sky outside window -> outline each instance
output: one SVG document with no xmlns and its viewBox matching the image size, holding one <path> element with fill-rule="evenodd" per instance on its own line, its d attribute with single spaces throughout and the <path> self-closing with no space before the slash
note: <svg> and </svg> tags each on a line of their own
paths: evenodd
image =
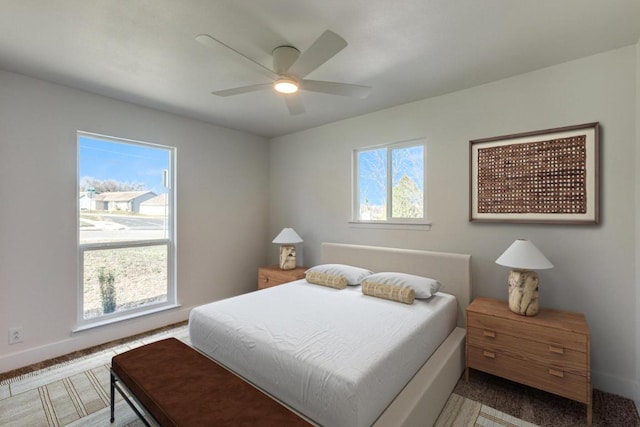
<svg viewBox="0 0 640 427">
<path fill-rule="evenodd" d="M 128 143 L 121 143 L 84 136 L 80 136 L 79 141 L 80 158 L 79 169 L 80 182 L 82 186 L 83 179 L 89 177 L 100 181 L 113 180 L 123 183 L 140 184 L 138 190 L 149 190 L 158 195 L 167 192 L 163 185 L 163 174 L 169 167 L 169 152 L 165 149 Z"/>
</svg>

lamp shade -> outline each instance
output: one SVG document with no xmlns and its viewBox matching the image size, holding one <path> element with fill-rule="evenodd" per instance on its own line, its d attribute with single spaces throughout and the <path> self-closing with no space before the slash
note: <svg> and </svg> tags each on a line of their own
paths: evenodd
<svg viewBox="0 0 640 427">
<path fill-rule="evenodd" d="M 290 228 L 284 228 L 274 239 L 271 243 L 283 244 L 287 244 L 302 243 L 303 239 L 296 233 L 294 229 Z"/>
<path fill-rule="evenodd" d="M 536 270 L 545 269 L 549 269 L 553 267 L 553 265 L 537 248 L 531 241 L 523 239 L 518 239 L 495 261 L 497 264 L 518 269 Z"/>
</svg>

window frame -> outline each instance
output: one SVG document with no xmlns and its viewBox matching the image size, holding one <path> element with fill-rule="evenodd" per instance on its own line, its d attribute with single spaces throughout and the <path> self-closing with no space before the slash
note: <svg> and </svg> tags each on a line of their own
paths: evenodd
<svg viewBox="0 0 640 427">
<path fill-rule="evenodd" d="M 353 225 L 374 226 L 396 226 L 400 227 L 411 226 L 430 226 L 431 222 L 428 219 L 427 208 L 427 142 L 426 137 L 408 140 L 363 147 L 359 147 L 352 150 L 352 195 L 351 218 L 349 223 Z M 392 154 L 393 150 L 412 147 L 422 146 L 423 150 L 423 218 L 396 218 L 392 216 L 393 208 L 393 185 Z M 378 150 L 381 149 L 386 149 L 386 163 L 387 167 L 386 178 L 386 220 L 366 220 L 360 219 L 360 209 L 359 154 L 362 152 Z"/>
<path fill-rule="evenodd" d="M 82 131 L 77 131 L 76 138 L 77 156 L 76 190 L 76 205 L 77 261 L 77 269 L 78 275 L 77 286 L 77 302 L 76 325 L 72 332 L 78 332 L 83 330 L 114 323 L 178 307 L 177 299 L 176 270 L 176 208 L 175 204 L 176 174 L 176 147 Z M 167 220 L 166 237 L 158 239 L 132 240 L 102 242 L 80 243 L 80 199 L 78 190 L 80 186 L 80 141 L 81 137 L 85 137 L 117 143 L 161 149 L 169 152 L 169 169 L 166 177 L 167 199 Z M 84 256 L 87 251 L 92 251 L 141 247 L 149 247 L 151 246 L 166 246 L 167 252 L 167 264 L 166 268 L 167 286 L 167 300 L 123 311 L 106 314 L 88 319 L 84 319 Z"/>
</svg>

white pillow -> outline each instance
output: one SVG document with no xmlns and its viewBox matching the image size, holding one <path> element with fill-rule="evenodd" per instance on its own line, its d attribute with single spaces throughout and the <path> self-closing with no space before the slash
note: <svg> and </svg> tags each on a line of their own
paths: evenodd
<svg viewBox="0 0 640 427">
<path fill-rule="evenodd" d="M 372 282 L 392 285 L 403 288 L 410 288 L 414 290 L 416 299 L 425 299 L 430 297 L 441 289 L 442 284 L 437 280 L 405 273 L 393 272 L 381 272 L 367 276 L 364 280 Z"/>
<path fill-rule="evenodd" d="M 372 274 L 374 272 L 363 268 L 341 264 L 325 264 L 319 265 L 306 270 L 305 274 L 311 272 L 319 272 L 335 276 L 341 276 L 345 278 L 348 285 L 359 285 L 364 278 Z"/>
</svg>

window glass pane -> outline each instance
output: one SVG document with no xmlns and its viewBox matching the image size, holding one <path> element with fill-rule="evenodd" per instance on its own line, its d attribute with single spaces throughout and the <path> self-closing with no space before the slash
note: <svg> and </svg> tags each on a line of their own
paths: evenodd
<svg viewBox="0 0 640 427">
<path fill-rule="evenodd" d="M 392 160 L 392 187 L 391 191 L 392 195 L 392 218 L 424 218 L 424 145 L 417 146 L 398 148 L 393 149 L 391 153 Z"/>
<path fill-rule="evenodd" d="M 89 134 L 78 133 L 78 211 L 79 260 L 80 264 L 78 320 L 80 324 L 89 324 L 101 321 L 103 316 L 115 320 L 133 310 L 175 303 L 174 263 L 172 194 L 171 189 L 174 148 Z"/>
<path fill-rule="evenodd" d="M 359 186 L 358 191 L 359 219 L 364 221 L 383 220 L 387 219 L 386 211 L 387 199 L 387 148 L 378 149 L 358 152 L 358 182 Z"/>
<path fill-rule="evenodd" d="M 168 237 L 168 190 L 165 182 L 170 166 L 170 150 L 162 148 L 132 143 L 122 143 L 80 135 L 79 140 L 79 229 L 80 243 L 160 239 Z"/>
<path fill-rule="evenodd" d="M 167 301 L 167 245 L 153 245 L 155 246 L 132 247 L 114 249 L 84 250 L 83 316 L 85 320 L 116 312 L 121 312 L 134 309 L 144 305 Z"/>
</svg>

